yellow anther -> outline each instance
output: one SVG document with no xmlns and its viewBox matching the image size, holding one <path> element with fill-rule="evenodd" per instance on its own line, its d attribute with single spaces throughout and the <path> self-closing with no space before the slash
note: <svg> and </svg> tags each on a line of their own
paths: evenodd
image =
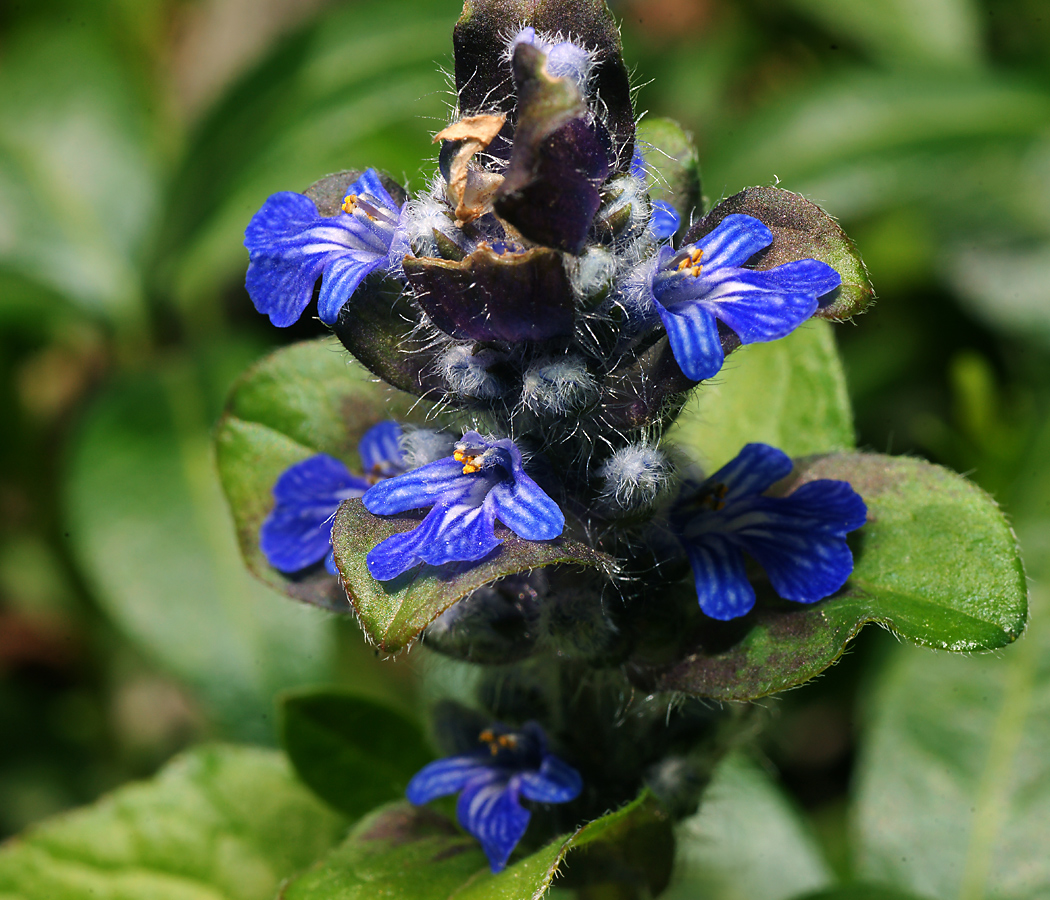
<svg viewBox="0 0 1050 900">
<path fill-rule="evenodd" d="M 475 461 L 483 454 L 456 448 L 454 451 L 453 457 L 455 461 L 463 464 L 463 474 L 472 474 L 478 472 L 483 467 Z"/>
<path fill-rule="evenodd" d="M 703 249 L 694 247 L 678 264 L 677 269 L 685 273 L 694 277 L 698 276 L 702 268 L 699 263 L 703 253 Z"/>
<path fill-rule="evenodd" d="M 352 194 L 348 194 L 344 200 L 341 208 L 346 213 L 351 214 L 355 211 L 358 199 L 357 195 Z"/>
<path fill-rule="evenodd" d="M 480 733 L 479 738 L 480 742 L 491 743 L 494 739 L 494 734 L 491 729 L 487 729 Z"/>
</svg>

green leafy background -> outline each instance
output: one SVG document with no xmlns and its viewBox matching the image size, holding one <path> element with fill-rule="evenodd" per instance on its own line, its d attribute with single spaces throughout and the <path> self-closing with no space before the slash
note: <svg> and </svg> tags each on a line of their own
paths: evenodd
<svg viewBox="0 0 1050 900">
<path fill-rule="evenodd" d="M 219 424 L 224 397 L 242 369 L 279 345 L 322 336 L 311 322 L 278 334 L 253 312 L 242 288 L 244 223 L 270 191 L 303 188 L 331 170 L 376 165 L 420 188 L 429 174 L 430 135 L 447 122 L 449 30 L 459 10 L 455 0 L 239 4 L 236 0 L 43 0 L 0 7 L 0 639 L 0 734 L 0 825 L 5 837 L 77 804 L 97 803 L 34 829 L 0 850 L 0 898 L 266 898 L 334 846 L 327 867 L 346 859 L 347 821 L 304 789 L 274 750 L 211 747 L 168 758 L 207 739 L 275 745 L 281 732 L 273 695 L 324 680 L 413 717 L 418 704 L 412 657 L 380 665 L 352 621 L 286 599 L 246 573 L 219 480 L 226 437 L 260 441 L 292 460 L 326 444 L 242 405 Z M 855 324 L 812 323 L 786 342 L 736 352 L 714 386 L 691 402 L 671 437 L 711 470 L 751 439 L 774 442 L 798 457 L 847 450 L 900 454 L 960 471 L 1000 503 L 1021 543 L 1033 592 L 1029 632 L 996 654 L 953 655 L 903 644 L 871 627 L 821 680 L 764 703 L 765 731 L 749 756 L 731 756 L 719 769 L 706 806 L 678 829 L 677 864 L 666 897 L 1037 898 L 1050 891 L 1046 644 L 1050 556 L 1050 137 L 1050 19 L 1039 0 L 626 0 L 617 4 L 628 59 L 644 82 L 638 107 L 679 119 L 697 138 L 706 195 L 713 201 L 753 184 L 779 184 L 823 204 L 858 242 L 880 298 Z M 312 733 L 338 757 L 363 753 L 322 727 Z M 1017 635 L 1016 607 L 1002 611 L 999 644 Z M 306 896 L 314 873 L 292 883 Z M 108 793 L 132 778 L 154 779 Z"/>
</svg>

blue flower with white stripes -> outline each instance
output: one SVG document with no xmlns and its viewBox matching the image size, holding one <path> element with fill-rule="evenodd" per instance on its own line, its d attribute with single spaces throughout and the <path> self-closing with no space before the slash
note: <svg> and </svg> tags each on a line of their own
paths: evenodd
<svg viewBox="0 0 1050 900">
<path fill-rule="evenodd" d="M 364 477 L 352 473 L 342 461 L 326 454 L 318 454 L 293 465 L 283 472 L 273 487 L 275 506 L 260 528 L 260 546 L 270 565 L 283 572 L 294 573 L 324 560 L 327 569 L 333 574 L 337 573 L 332 555 L 331 534 L 334 516 L 343 500 L 361 496 L 379 480 L 391 477 L 406 470 L 400 445 L 401 426 L 393 421 L 384 421 L 367 430 L 359 444 L 359 453 L 364 469 Z"/>
<path fill-rule="evenodd" d="M 457 817 L 462 827 L 480 842 L 494 873 L 502 870 L 514 848 L 525 833 L 531 813 L 520 804 L 521 798 L 540 803 L 563 803 L 576 799 L 582 788 L 582 779 L 577 771 L 559 758 L 547 752 L 545 735 L 537 723 L 528 723 L 518 731 L 496 724 L 481 732 L 478 752 L 438 760 L 428 765 L 413 777 L 406 790 L 407 799 L 416 806 L 458 792 Z"/>
<path fill-rule="evenodd" d="M 269 316 L 273 324 L 282 328 L 296 323 L 309 303 L 318 277 L 323 280 L 317 306 L 320 319 L 330 326 L 337 321 L 341 309 L 367 275 L 378 269 L 397 266 L 401 243 L 394 240 L 399 225 L 401 209 L 388 192 L 374 169 L 369 169 L 348 187 L 340 211 L 334 216 L 322 216 L 313 200 L 300 193 L 282 192 L 271 195 L 251 220 L 244 235 L 250 259 L 245 286 L 257 310 Z"/>
<path fill-rule="evenodd" d="M 792 471 L 792 460 L 780 450 L 758 442 L 746 445 L 738 456 L 702 483 L 688 483 L 671 511 L 671 525 L 686 549 L 692 568 L 700 607 L 707 616 L 725 621 L 745 615 L 755 604 L 755 593 L 747 575 L 743 553 L 749 554 L 762 566 L 774 591 L 784 599 L 801 603 L 815 603 L 840 589 L 853 571 L 853 558 L 844 536 L 864 525 L 867 513 L 865 503 L 847 482 L 825 479 L 805 483 L 786 496 L 763 496 L 766 491 Z"/>
<path fill-rule="evenodd" d="M 740 267 L 749 259 L 772 243 L 772 233 L 761 221 L 748 215 L 730 214 L 709 234 L 677 251 L 668 245 L 661 247 L 647 281 L 648 295 L 666 329 L 673 355 L 687 378 L 698 381 L 712 377 L 722 368 L 724 356 L 717 320 L 725 324 L 746 344 L 769 341 L 786 336 L 816 311 L 819 298 L 841 285 L 841 276 L 827 264 L 813 259 L 796 260 L 762 271 Z"/>
<path fill-rule="evenodd" d="M 456 444 L 453 456 L 441 459 L 372 486 L 362 498 L 365 508 L 376 515 L 391 515 L 418 508 L 433 507 L 419 526 L 411 531 L 392 535 L 373 548 L 365 558 L 370 574 L 379 581 L 390 580 L 422 562 L 437 566 L 458 561 L 478 561 L 496 549 L 503 540 L 495 536 L 494 526 L 497 519 L 517 535 L 528 540 L 548 540 L 558 537 L 564 529 L 564 515 L 556 503 L 524 472 L 520 450 L 510 439 L 490 440 L 471 430 Z"/>
</svg>

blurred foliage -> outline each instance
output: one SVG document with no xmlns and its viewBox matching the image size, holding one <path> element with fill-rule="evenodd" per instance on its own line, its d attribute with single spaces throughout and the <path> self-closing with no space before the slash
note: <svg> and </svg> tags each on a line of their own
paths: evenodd
<svg viewBox="0 0 1050 900">
<path fill-rule="evenodd" d="M 413 686 L 404 666 L 378 664 L 353 625 L 288 605 L 244 574 L 206 448 L 220 399 L 245 363 L 279 343 L 323 333 L 315 322 L 277 333 L 254 312 L 242 287 L 244 224 L 270 191 L 302 188 L 331 170 L 376 165 L 419 188 L 427 181 L 430 135 L 446 123 L 451 95 L 434 62 L 448 66 L 456 0 L 401 0 L 257 4 L 259 43 L 238 55 L 233 80 L 217 84 L 211 105 L 194 109 L 180 99 L 191 74 L 217 65 L 182 48 L 234 46 L 220 13 L 237 0 L 9 0 L 0 9 L 0 527 L 0 732 L 9 737 L 0 748 L 0 835 L 157 768 L 172 752 L 209 735 L 274 742 L 271 693 L 309 680 L 334 678 L 410 708 Z M 637 73 L 639 109 L 679 119 L 698 139 L 705 191 L 712 202 L 751 184 L 779 183 L 818 202 L 841 220 L 867 261 L 880 301 L 854 326 L 836 326 L 861 449 L 920 455 L 963 472 L 995 496 L 1011 515 L 1037 586 L 1050 574 L 1050 15 L 1037 0 L 620 0 L 626 57 Z M 893 882 L 895 894 L 868 884 L 820 896 L 1037 896 L 1050 886 L 1046 868 L 1007 869 L 1044 858 L 1050 810 L 1044 752 L 1049 674 L 1038 662 L 1045 604 L 1035 604 L 1032 634 L 998 658 L 945 659 L 870 633 L 821 681 L 771 702 L 763 768 L 735 759 L 725 765 L 708 808 L 681 830 L 678 896 L 785 898 L 863 879 Z M 753 881 L 728 883 L 722 873 L 727 859 L 753 873 Z"/>
</svg>

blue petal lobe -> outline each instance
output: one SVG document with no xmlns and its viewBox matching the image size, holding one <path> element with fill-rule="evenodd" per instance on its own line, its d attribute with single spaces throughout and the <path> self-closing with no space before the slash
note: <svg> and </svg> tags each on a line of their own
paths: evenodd
<svg viewBox="0 0 1050 900">
<path fill-rule="evenodd" d="M 726 216 L 713 231 L 698 240 L 694 243 L 704 251 L 700 261 L 706 271 L 719 268 L 741 266 L 756 253 L 770 245 L 773 240 L 772 232 L 757 218 L 741 214 L 732 214 Z"/>
<path fill-rule="evenodd" d="M 671 237 L 676 233 L 681 223 L 680 217 L 676 210 L 666 201 L 654 200 L 652 204 L 652 210 L 650 222 L 650 231 L 660 241 Z"/>
<path fill-rule="evenodd" d="M 443 499 L 452 502 L 457 502 L 477 492 L 478 481 L 484 481 L 483 476 L 463 475 L 463 465 L 448 457 L 380 482 L 372 486 L 361 499 L 367 510 L 378 515 L 390 515 L 432 505 Z"/>
<path fill-rule="evenodd" d="M 726 523 L 743 547 L 763 566 L 775 591 L 784 599 L 807 603 L 815 602 L 839 590 L 853 571 L 853 558 L 845 539 L 846 533 L 862 526 L 866 519 L 866 505 L 846 481 L 820 480 L 805 484 L 785 498 L 759 498 Z"/>
<path fill-rule="evenodd" d="M 493 515 L 520 537 L 530 540 L 547 540 L 555 538 L 562 533 L 565 523 L 564 515 L 556 503 L 524 471 L 519 471 L 514 479 L 497 483 L 490 491 L 485 500 L 485 505 L 491 509 Z"/>
<path fill-rule="evenodd" d="M 743 616 L 751 610 L 755 602 L 755 593 L 747 578 L 741 552 L 726 538 L 718 534 L 706 534 L 701 541 L 686 543 L 686 550 L 692 567 L 699 604 L 703 612 L 711 618 L 724 621 Z"/>
<path fill-rule="evenodd" d="M 246 277 L 246 288 L 257 310 L 268 315 L 275 326 L 286 327 L 298 320 L 312 297 L 313 287 L 334 247 L 330 241 L 318 241 L 308 235 L 324 221 L 311 199 L 291 191 L 271 195 L 251 220 L 245 232 L 245 244 L 251 257 Z"/>
<path fill-rule="evenodd" d="M 686 376 L 692 380 L 699 381 L 712 377 L 719 371 L 724 361 L 724 356 L 714 316 L 697 304 L 686 302 L 669 309 L 658 305 L 658 312 L 666 330 L 674 358 Z"/>
<path fill-rule="evenodd" d="M 389 420 L 378 423 L 371 428 L 362 436 L 358 448 L 365 474 L 371 474 L 388 476 L 400 472 L 405 468 L 403 455 L 400 447 L 401 427 L 396 421 Z"/>
<path fill-rule="evenodd" d="M 413 805 L 422 805 L 434 799 L 455 793 L 463 789 L 470 781 L 482 778 L 488 773 L 495 777 L 490 763 L 484 757 L 474 756 L 458 756 L 438 760 L 427 765 L 412 778 L 406 789 L 406 797 Z"/>
<path fill-rule="evenodd" d="M 501 543 L 494 535 L 492 515 L 483 507 L 440 503 L 434 507 L 419 526 L 411 531 L 393 535 L 380 543 L 367 554 L 366 561 L 370 574 L 378 581 L 389 580 L 422 562 L 438 565 L 459 561 L 473 561 L 485 557 Z"/>
<path fill-rule="evenodd" d="M 582 790 L 582 779 L 578 771 L 554 755 L 546 754 L 538 771 L 526 771 L 519 774 L 521 794 L 529 800 L 548 803 L 561 803 L 570 801 L 576 798 Z"/>
<path fill-rule="evenodd" d="M 342 461 L 320 453 L 292 466 L 280 476 L 273 489 L 276 506 L 260 527 L 260 548 L 271 565 L 283 572 L 296 572 L 323 559 L 330 553 L 332 520 L 340 504 L 346 498 L 361 495 L 369 486 L 365 480 L 351 474 Z"/>
<path fill-rule="evenodd" d="M 364 254 L 348 254 L 330 260 L 324 272 L 321 289 L 318 300 L 318 314 L 321 321 L 328 325 L 332 325 L 338 320 L 340 311 L 366 276 L 380 266 L 385 260 L 384 256 L 374 256 L 364 257 Z"/>
<path fill-rule="evenodd" d="M 348 188 L 345 196 L 366 194 L 381 201 L 390 211 L 398 212 L 399 208 L 384 186 L 375 169 L 370 167 L 354 182 Z"/>
<path fill-rule="evenodd" d="M 760 494 L 777 482 L 791 473 L 793 466 L 791 459 L 782 451 L 772 446 L 760 443 L 748 443 L 736 457 L 712 475 L 705 483 L 720 484 L 727 486 L 726 502 L 730 503 L 744 497 Z"/>
<path fill-rule="evenodd" d="M 696 301 L 732 329 L 745 344 L 774 340 L 786 336 L 812 315 L 818 306 L 817 293 L 794 288 L 795 279 L 788 279 L 786 287 L 778 272 L 779 268 L 766 271 L 757 271 L 746 269 L 727 269 L 704 275 L 704 283 L 709 291 Z M 803 260 L 798 263 L 817 262 L 810 260 Z"/>
<path fill-rule="evenodd" d="M 457 817 L 461 825 L 479 841 L 494 873 L 504 869 L 511 853 L 526 831 L 531 814 L 520 805 L 515 781 L 512 777 L 510 782 L 499 780 L 474 781 L 468 784 L 461 794 L 457 803 Z"/>
</svg>

